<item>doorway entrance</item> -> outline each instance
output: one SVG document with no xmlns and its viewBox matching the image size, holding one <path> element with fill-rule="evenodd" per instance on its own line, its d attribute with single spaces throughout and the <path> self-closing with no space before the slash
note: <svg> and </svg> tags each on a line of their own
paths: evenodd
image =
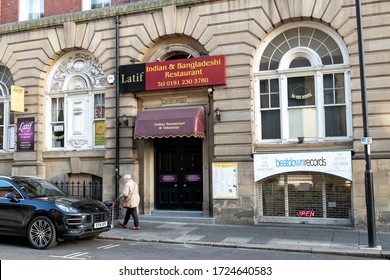
<svg viewBox="0 0 390 280">
<path fill-rule="evenodd" d="M 155 139 L 155 165 L 156 174 L 155 178 L 156 194 L 156 203 L 157 209 L 172 210 L 202 210 L 203 189 L 202 166 L 202 139 L 193 137 L 187 138 L 171 138 Z"/>
</svg>

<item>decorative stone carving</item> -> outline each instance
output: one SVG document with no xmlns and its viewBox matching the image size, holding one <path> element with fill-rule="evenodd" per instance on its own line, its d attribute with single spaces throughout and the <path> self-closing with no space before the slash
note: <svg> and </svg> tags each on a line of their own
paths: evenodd
<svg viewBox="0 0 390 280">
<path fill-rule="evenodd" d="M 78 139 L 72 138 L 74 139 L 70 139 L 67 141 L 69 145 L 71 145 L 73 148 L 78 149 L 88 144 L 88 140 L 84 139 Z"/>
<path fill-rule="evenodd" d="M 104 73 L 100 64 L 97 59 L 92 57 L 87 54 L 83 53 L 78 53 L 74 55 L 69 57 L 60 64 L 56 70 L 52 78 L 51 87 L 50 91 L 73 90 L 83 89 L 88 88 L 94 88 L 103 87 L 105 83 Z"/>
<path fill-rule="evenodd" d="M 67 90 L 77 90 L 84 89 L 88 88 L 88 87 L 87 83 L 85 79 L 79 76 L 74 76 L 76 77 L 72 77 L 69 82 L 67 88 Z"/>
</svg>

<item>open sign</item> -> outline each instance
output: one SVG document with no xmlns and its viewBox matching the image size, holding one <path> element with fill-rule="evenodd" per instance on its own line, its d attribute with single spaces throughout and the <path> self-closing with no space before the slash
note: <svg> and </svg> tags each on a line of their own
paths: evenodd
<svg viewBox="0 0 390 280">
<path fill-rule="evenodd" d="M 315 217 L 315 210 L 311 209 L 306 209 L 304 210 L 298 210 L 296 216 L 301 217 Z"/>
</svg>

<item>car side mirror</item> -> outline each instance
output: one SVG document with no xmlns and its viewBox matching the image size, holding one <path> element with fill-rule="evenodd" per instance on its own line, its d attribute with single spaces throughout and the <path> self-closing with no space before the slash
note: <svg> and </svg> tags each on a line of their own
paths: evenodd
<svg viewBox="0 0 390 280">
<path fill-rule="evenodd" d="M 19 200 L 17 197 L 15 192 L 10 192 L 8 193 L 4 196 L 8 199 L 10 199 L 10 201 L 14 202 L 18 202 Z"/>
</svg>

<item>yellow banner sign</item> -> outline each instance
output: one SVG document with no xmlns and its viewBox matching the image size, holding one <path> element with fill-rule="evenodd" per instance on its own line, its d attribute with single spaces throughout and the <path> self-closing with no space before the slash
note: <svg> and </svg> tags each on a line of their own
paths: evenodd
<svg viewBox="0 0 390 280">
<path fill-rule="evenodd" d="M 11 86 L 11 111 L 22 112 L 24 112 L 24 88 L 16 86 Z"/>
<path fill-rule="evenodd" d="M 105 143 L 105 135 L 104 137 L 105 131 L 105 124 L 104 120 L 100 120 L 102 121 L 96 121 L 95 124 L 95 146 L 103 146 Z"/>
</svg>

